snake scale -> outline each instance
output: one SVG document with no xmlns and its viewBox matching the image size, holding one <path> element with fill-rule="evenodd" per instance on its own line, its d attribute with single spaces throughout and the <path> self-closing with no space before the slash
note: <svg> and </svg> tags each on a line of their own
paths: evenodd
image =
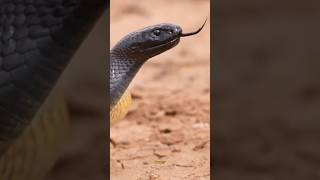
<svg viewBox="0 0 320 180">
<path fill-rule="evenodd" d="M 128 110 L 131 100 L 131 96 L 129 90 L 126 89 L 141 67 L 147 60 L 168 50 L 176 46 L 180 42 L 180 38 L 183 37 L 194 35 L 200 32 L 206 23 L 206 20 L 199 29 L 193 32 L 187 33 L 182 33 L 182 28 L 176 24 L 163 23 L 143 28 L 130 33 L 121 39 L 110 51 L 110 117 L 111 121 L 110 124 L 112 125 L 122 119 Z"/>
<path fill-rule="evenodd" d="M 108 6 L 108 2 L 103 0 L 0 0 L 0 180 L 37 180 L 42 178 L 53 164 L 68 125 L 66 108 L 62 93 L 56 83 L 70 60 L 97 20 Z"/>
</svg>

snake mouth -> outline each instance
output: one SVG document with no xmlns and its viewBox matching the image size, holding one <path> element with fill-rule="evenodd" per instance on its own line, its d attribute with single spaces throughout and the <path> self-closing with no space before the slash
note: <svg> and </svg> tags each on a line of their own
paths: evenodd
<svg viewBox="0 0 320 180">
<path fill-rule="evenodd" d="M 175 46 L 179 43 L 180 39 L 180 37 L 175 37 L 175 38 L 163 44 L 153 46 L 149 48 L 146 48 L 145 51 L 153 51 L 159 49 L 169 49 Z"/>
<path fill-rule="evenodd" d="M 200 28 L 193 32 L 185 33 L 180 32 L 178 35 L 171 40 L 163 44 L 153 46 L 149 48 L 146 48 L 145 51 L 151 51 L 161 49 L 166 49 L 166 50 L 171 48 L 175 46 L 179 43 L 181 37 L 185 37 L 195 35 L 199 33 L 203 28 L 206 23 L 207 19 L 205 21 Z"/>
</svg>

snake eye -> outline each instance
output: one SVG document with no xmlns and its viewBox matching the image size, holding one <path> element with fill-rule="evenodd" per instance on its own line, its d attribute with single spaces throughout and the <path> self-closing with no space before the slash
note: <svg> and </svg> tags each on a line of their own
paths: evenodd
<svg viewBox="0 0 320 180">
<path fill-rule="evenodd" d="M 160 30 L 154 30 L 153 33 L 155 36 L 159 36 L 161 34 Z"/>
</svg>

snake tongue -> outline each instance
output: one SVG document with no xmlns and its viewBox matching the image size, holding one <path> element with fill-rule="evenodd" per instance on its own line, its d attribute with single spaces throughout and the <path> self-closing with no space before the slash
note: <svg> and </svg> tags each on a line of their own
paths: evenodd
<svg viewBox="0 0 320 180">
<path fill-rule="evenodd" d="M 181 33 L 180 36 L 181 37 L 191 36 L 199 33 L 203 28 L 207 20 L 207 17 L 206 19 L 202 26 L 197 30 L 193 32 L 185 33 Z"/>
</svg>

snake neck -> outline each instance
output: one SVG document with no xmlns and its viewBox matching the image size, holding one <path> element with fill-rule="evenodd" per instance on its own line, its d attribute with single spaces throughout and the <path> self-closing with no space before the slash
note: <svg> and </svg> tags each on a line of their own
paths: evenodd
<svg viewBox="0 0 320 180">
<path fill-rule="evenodd" d="M 115 49 L 111 50 L 110 67 L 110 100 L 111 104 L 110 108 L 112 108 L 117 102 L 121 97 L 126 90 L 130 83 L 134 77 L 146 60 L 143 60 L 125 56 L 124 53 L 119 53 L 123 51 Z"/>
</svg>

